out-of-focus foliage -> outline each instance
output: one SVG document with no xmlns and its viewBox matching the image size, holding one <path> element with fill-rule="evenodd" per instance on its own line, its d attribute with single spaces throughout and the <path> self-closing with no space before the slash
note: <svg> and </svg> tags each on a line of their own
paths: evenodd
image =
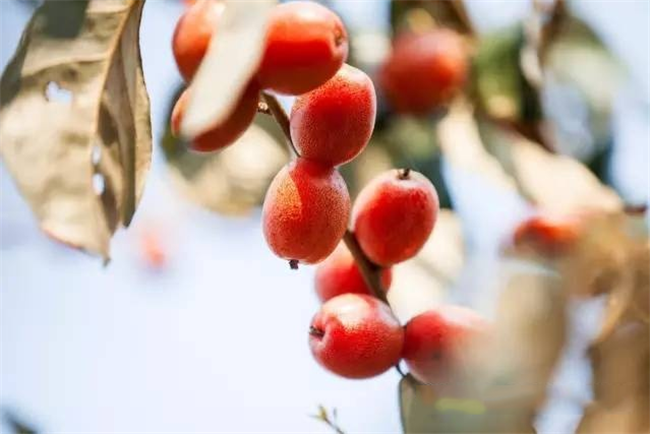
<svg viewBox="0 0 650 434">
<path fill-rule="evenodd" d="M 258 114 L 253 124 L 236 143 L 219 152 L 207 154 L 201 154 L 189 151 L 183 140 L 173 137 L 170 126 L 171 108 L 167 115 L 165 127 L 166 132 L 161 145 L 168 164 L 172 182 L 181 195 L 195 203 L 212 211 L 228 215 L 248 215 L 254 207 L 261 204 L 268 186 L 279 169 L 288 161 L 289 157 L 286 147 L 282 143 L 282 132 L 272 119 L 266 115 Z"/>
<path fill-rule="evenodd" d="M 492 340 L 478 343 L 477 347 L 465 349 L 464 363 L 466 375 L 456 380 L 450 390 L 442 390 L 419 383 L 408 375 L 400 382 L 400 399 L 403 425 L 406 433 L 527 432 L 535 432 L 533 426 L 536 411 L 544 402 L 548 383 L 560 354 L 565 338 L 565 295 L 558 275 L 542 269 L 530 269 L 518 270 L 511 267 L 505 270 L 502 281 L 503 289 L 498 301 L 496 322 L 491 334 Z"/>
<path fill-rule="evenodd" d="M 101 1 L 47 2 L 37 9 L 25 31 L 12 61 L 3 73 L 1 87 L 0 130 L 0 148 L 5 163 L 40 222 L 44 231 L 56 239 L 108 259 L 110 238 L 120 224 L 129 225 L 143 190 L 150 163 L 151 141 L 149 101 L 143 78 L 138 37 L 143 0 L 122 0 L 110 3 Z"/>
<path fill-rule="evenodd" d="M 440 304 L 447 296 L 449 290 L 455 282 L 464 266 L 465 252 L 462 230 L 459 219 L 452 211 L 442 210 L 439 214 L 435 229 L 420 252 L 411 260 L 393 266 L 393 281 L 387 296 L 393 312 L 404 324 L 413 317 Z"/>
</svg>

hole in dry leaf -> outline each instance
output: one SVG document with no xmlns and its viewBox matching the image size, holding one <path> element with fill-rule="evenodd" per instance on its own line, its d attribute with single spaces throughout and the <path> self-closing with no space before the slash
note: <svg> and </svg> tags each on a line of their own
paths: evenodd
<svg viewBox="0 0 650 434">
<path fill-rule="evenodd" d="M 47 100 L 51 102 L 57 102 L 66 104 L 70 104 L 73 96 L 72 92 L 66 89 L 61 87 L 55 82 L 52 81 L 47 84 L 45 91 L 45 95 Z"/>
<path fill-rule="evenodd" d="M 94 166 L 98 165 L 101 159 L 101 156 L 102 150 L 100 145 L 95 144 L 92 149 L 91 156 L 91 161 Z"/>
<path fill-rule="evenodd" d="M 97 195 L 101 195 L 104 193 L 105 189 L 105 180 L 103 175 L 98 173 L 97 173 L 95 174 L 94 174 L 92 179 L 93 189 Z"/>
</svg>

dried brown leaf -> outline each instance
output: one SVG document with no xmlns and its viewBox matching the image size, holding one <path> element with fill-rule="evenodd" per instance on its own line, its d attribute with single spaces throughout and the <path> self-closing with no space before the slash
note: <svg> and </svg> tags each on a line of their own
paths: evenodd
<svg viewBox="0 0 650 434">
<path fill-rule="evenodd" d="M 142 73 L 138 34 L 143 4 L 141 0 L 95 0 L 70 2 L 46 2 L 36 10 L 24 33 L 13 59 L 3 73 L 1 85 L 0 132 L 0 150 L 6 165 L 38 219 L 43 230 L 62 242 L 108 258 L 110 238 L 120 224 L 129 224 L 143 190 L 145 176 L 150 165 L 151 137 L 149 102 Z M 95 191 L 93 184 L 95 174 L 101 175 L 103 191 Z"/>
<path fill-rule="evenodd" d="M 218 37 L 212 39 L 206 55 L 197 72 L 190 87 L 188 107 L 181 126 L 181 133 L 188 138 L 193 138 L 224 120 L 231 112 L 255 72 L 263 54 L 264 43 L 266 32 L 267 18 L 276 1 L 270 0 L 243 1 L 239 0 L 227 0 L 225 9 L 219 24 Z"/>
</svg>

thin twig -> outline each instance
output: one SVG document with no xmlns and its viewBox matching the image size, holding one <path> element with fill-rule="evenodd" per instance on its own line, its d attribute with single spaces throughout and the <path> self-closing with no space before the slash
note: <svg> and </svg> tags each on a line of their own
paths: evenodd
<svg viewBox="0 0 650 434">
<path fill-rule="evenodd" d="M 388 304 L 385 291 L 382 287 L 380 276 L 381 268 L 374 264 L 365 256 L 358 243 L 354 234 L 350 231 L 346 230 L 343 239 L 346 245 L 353 256 L 366 283 L 373 293 L 373 295 L 382 301 Z"/>
<path fill-rule="evenodd" d="M 299 157 L 300 155 L 293 143 L 291 138 L 289 117 L 288 116 L 280 104 L 276 97 L 266 92 L 262 92 L 263 98 L 271 115 L 273 116 L 282 130 L 290 145 L 290 149 L 293 154 Z"/>
<path fill-rule="evenodd" d="M 465 7 L 463 0 L 450 0 L 451 6 L 458 19 L 462 24 L 466 31 L 470 36 L 476 36 L 476 31 L 470 18 Z"/>
</svg>

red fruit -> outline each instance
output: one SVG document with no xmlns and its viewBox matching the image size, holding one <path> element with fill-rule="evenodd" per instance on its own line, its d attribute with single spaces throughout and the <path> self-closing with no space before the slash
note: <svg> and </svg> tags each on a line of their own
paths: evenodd
<svg viewBox="0 0 650 434">
<path fill-rule="evenodd" d="M 565 252 L 574 246 L 580 234 L 580 222 L 578 218 L 560 218 L 548 216 L 536 216 L 522 222 L 515 230 L 514 235 L 514 245 L 518 247 L 528 246 L 541 253 L 549 255 L 559 254 Z"/>
<path fill-rule="evenodd" d="M 263 88 L 267 88 L 283 94 L 297 95 L 310 91 L 323 84 L 333 76 L 347 58 L 348 50 L 347 33 L 339 17 L 327 8 L 316 3 L 307 1 L 295 1 L 275 6 L 269 19 L 265 49 L 258 73 L 259 80 Z"/>
<path fill-rule="evenodd" d="M 324 302 L 336 296 L 346 293 L 352 293 L 370 295 L 372 294 L 363 277 L 352 255 L 344 243 L 342 241 L 333 253 L 317 266 L 315 277 L 315 286 L 316 292 L 320 300 Z M 390 268 L 381 269 L 380 281 L 383 289 L 387 291 L 391 285 L 392 279 L 392 272 Z"/>
<path fill-rule="evenodd" d="M 489 336 L 490 324 L 472 310 L 457 306 L 442 306 L 436 309 L 427 311 L 411 319 L 405 327 L 404 349 L 402 354 L 411 374 L 420 381 L 428 384 L 440 386 L 453 381 L 453 377 L 464 372 L 464 370 L 470 368 L 470 360 L 466 359 L 479 341 Z"/>
<path fill-rule="evenodd" d="M 441 105 L 449 102 L 465 82 L 468 68 L 467 54 L 461 37 L 451 30 L 440 29 L 421 34 L 409 34 L 398 37 L 394 44 L 392 53 L 382 68 L 380 75 L 381 86 L 388 100 L 395 110 L 399 112 L 418 114 L 426 114 Z"/>
<path fill-rule="evenodd" d="M 371 296 L 356 294 L 343 294 L 326 302 L 312 320 L 309 341 L 312 353 L 321 366 L 343 377 L 356 379 L 373 377 L 384 372 L 399 361 L 403 345 L 404 334 L 403 329 L 386 304 Z"/>
<path fill-rule="evenodd" d="M 267 192 L 263 208 L 263 228 L 266 241 L 273 252 L 281 258 L 306 263 L 317 263 L 327 257 L 336 247 L 345 232 L 348 222 L 351 204 L 346 184 L 340 174 L 334 168 L 308 160 L 299 158 L 287 165 L 276 175 Z"/>
<path fill-rule="evenodd" d="M 225 121 L 197 137 L 189 145 L 192 150 L 200 152 L 209 152 L 217 150 L 227 146 L 235 142 L 246 130 L 250 126 L 257 111 L 257 106 L 259 99 L 259 88 L 256 83 L 251 83 L 244 92 L 234 110 Z M 189 97 L 188 91 L 186 89 L 181 95 L 172 112 L 171 122 L 172 132 L 174 135 L 178 135 Z"/>
<path fill-rule="evenodd" d="M 376 98 L 373 83 L 364 72 L 348 65 L 344 64 L 334 77 L 318 88 L 297 98 L 291 111 L 291 137 L 302 157 L 322 162 L 335 166 L 349 161 L 359 154 L 367 144 L 373 132 L 376 112 Z"/>
<path fill-rule="evenodd" d="M 428 239 L 436 222 L 439 206 L 437 192 L 429 180 L 419 173 L 404 169 L 388 171 L 376 177 L 360 192 L 353 209 L 353 228 L 360 246 L 369 259 L 380 266 L 387 266 L 404 261 L 416 255 Z"/>
<path fill-rule="evenodd" d="M 172 48 L 179 71 L 186 81 L 190 81 L 198 68 L 206 52 L 213 34 L 224 9 L 224 4 L 216 0 L 198 0 L 192 3 L 188 3 L 188 7 L 177 23 L 172 42 Z"/>
</svg>

